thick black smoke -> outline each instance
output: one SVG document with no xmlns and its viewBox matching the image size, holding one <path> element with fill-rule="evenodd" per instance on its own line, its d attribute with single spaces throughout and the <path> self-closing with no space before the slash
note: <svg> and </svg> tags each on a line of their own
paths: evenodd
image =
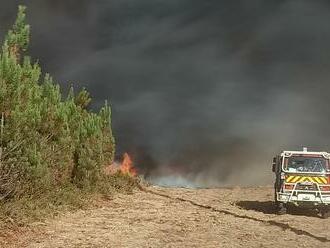
<svg viewBox="0 0 330 248">
<path fill-rule="evenodd" d="M 216 0 L 101 0 L 97 1 L 77 0 L 40 0 L 26 1 L 0 0 L 0 33 L 2 37 L 13 21 L 18 3 L 25 3 L 28 7 L 28 19 L 32 27 L 31 53 L 66 89 L 71 82 L 88 87 L 96 101 L 95 107 L 99 107 L 105 99 L 111 100 L 113 111 L 113 124 L 119 153 L 129 151 L 134 155 L 140 170 L 151 177 L 176 173 L 201 185 L 252 184 L 271 183 L 270 161 L 273 155 L 282 149 L 299 149 L 303 146 L 324 150 L 330 150 L 330 112 L 329 108 L 330 72 L 330 5 L 327 1 L 285 0 L 220 1 Z"/>
</svg>

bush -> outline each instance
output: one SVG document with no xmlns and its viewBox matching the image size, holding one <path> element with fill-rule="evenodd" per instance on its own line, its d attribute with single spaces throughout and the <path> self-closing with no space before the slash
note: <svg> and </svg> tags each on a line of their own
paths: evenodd
<svg viewBox="0 0 330 248">
<path fill-rule="evenodd" d="M 105 180 L 102 171 L 102 166 L 111 163 L 114 157 L 115 143 L 111 128 L 111 110 L 107 102 L 98 114 L 87 110 L 91 99 L 88 92 L 84 89 L 75 95 L 72 86 L 67 97 L 62 97 L 59 85 L 54 83 L 50 75 L 46 74 L 42 76 L 41 67 L 36 63 L 32 63 L 30 58 L 24 54 L 28 48 L 30 29 L 29 25 L 25 24 L 25 7 L 20 6 L 15 24 L 6 37 L 0 53 L 0 196 L 1 202 L 37 196 L 57 190 L 61 187 L 83 189 L 100 188 L 100 183 L 104 184 L 109 178 Z M 109 185 L 116 184 L 117 176 L 113 176 L 114 180 Z"/>
</svg>

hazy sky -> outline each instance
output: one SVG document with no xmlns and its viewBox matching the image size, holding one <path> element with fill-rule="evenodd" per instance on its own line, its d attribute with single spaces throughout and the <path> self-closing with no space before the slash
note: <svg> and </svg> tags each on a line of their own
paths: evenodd
<svg viewBox="0 0 330 248">
<path fill-rule="evenodd" d="M 78 87 L 86 86 L 94 97 L 94 108 L 98 107 L 107 99 L 111 102 L 113 110 L 113 125 L 118 147 L 118 154 L 127 151 L 133 153 L 141 172 L 151 175 L 178 173 L 203 185 L 244 184 L 271 184 L 270 162 L 273 155 L 283 149 L 297 149 L 306 146 L 319 150 L 330 150 L 330 112 L 329 108 L 330 48 L 330 4 L 326 1 L 294 0 L 253 0 L 249 1 L 191 0 L 106 0 L 93 1 L 81 0 L 42 0 L 24 1 L 0 0 L 0 38 L 14 21 L 18 3 L 25 3 L 28 7 L 28 20 L 32 28 L 31 54 L 66 90 L 71 82 Z"/>
</svg>

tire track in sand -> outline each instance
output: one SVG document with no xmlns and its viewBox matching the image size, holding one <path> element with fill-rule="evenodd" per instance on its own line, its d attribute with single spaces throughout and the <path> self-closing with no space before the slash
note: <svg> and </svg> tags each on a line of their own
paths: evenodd
<svg viewBox="0 0 330 248">
<path fill-rule="evenodd" d="M 175 197 L 162 193 L 147 189 L 139 185 L 139 189 L 144 192 L 147 193 L 167 198 L 173 200 L 189 203 L 197 207 L 205 209 L 208 209 L 214 212 L 230 215 L 237 218 L 246 219 L 269 225 L 275 226 L 280 228 L 283 230 L 288 230 L 296 234 L 297 235 L 304 235 L 324 243 L 329 243 L 330 241 L 328 238 L 322 236 L 318 236 L 307 231 L 290 226 L 289 224 L 276 221 L 272 220 L 266 220 L 246 215 L 237 214 L 237 213 L 226 210 L 216 208 L 212 206 L 208 205 L 204 205 L 193 201 L 188 199 L 186 199 L 179 197 Z"/>
</svg>

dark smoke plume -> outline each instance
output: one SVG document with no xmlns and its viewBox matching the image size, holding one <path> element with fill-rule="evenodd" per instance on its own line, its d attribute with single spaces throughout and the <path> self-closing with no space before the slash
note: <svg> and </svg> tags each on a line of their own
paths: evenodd
<svg viewBox="0 0 330 248">
<path fill-rule="evenodd" d="M 238 1 L 196 0 L 101 0 L 97 1 L 77 0 L 58 1 L 54 0 L 42 0 L 24 1 L 2 0 L 0 11 L 0 32 L 1 38 L 13 22 L 18 2 L 28 5 L 28 18 L 32 28 L 31 52 L 66 90 L 71 82 L 88 88 L 96 101 L 95 108 L 101 105 L 105 99 L 110 99 L 113 109 L 113 126 L 116 136 L 119 154 L 125 151 L 132 153 L 141 172 L 152 178 L 169 175 L 177 175 L 198 185 L 204 186 L 234 184 L 271 184 L 270 162 L 273 155 L 283 149 L 300 149 L 303 145 L 318 150 L 329 150 L 330 116 L 329 110 L 330 70 L 330 5 L 327 1 L 267 0 Z"/>
</svg>

